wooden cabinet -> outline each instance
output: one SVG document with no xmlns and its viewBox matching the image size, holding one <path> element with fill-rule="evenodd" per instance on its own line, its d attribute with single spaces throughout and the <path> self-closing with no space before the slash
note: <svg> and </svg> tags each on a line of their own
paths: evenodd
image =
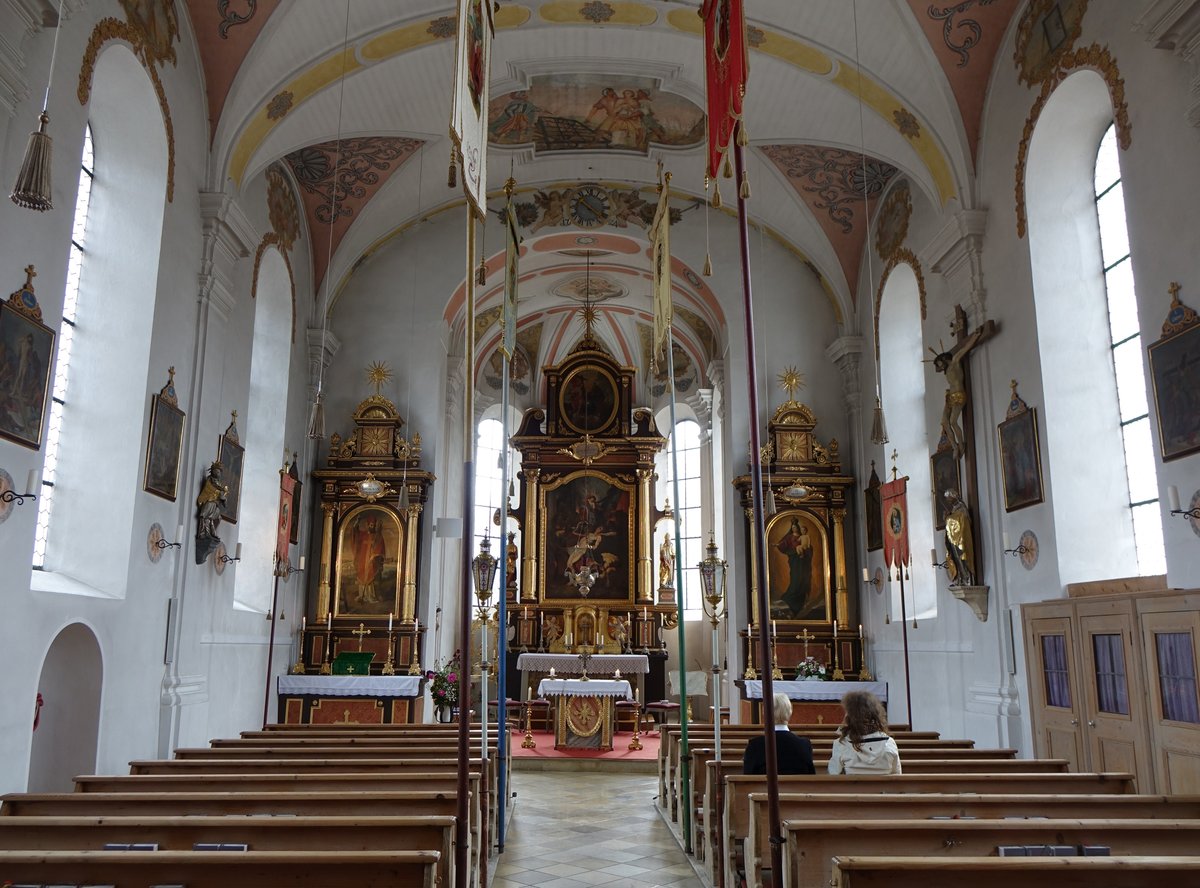
<svg viewBox="0 0 1200 888">
<path fill-rule="evenodd" d="M 1029 673 L 1034 749 L 1036 756 L 1066 758 L 1074 771 L 1126 771 L 1136 775 L 1138 792 L 1200 792 L 1200 700 L 1197 696 L 1196 665 L 1200 658 L 1200 595 L 1166 591 L 1059 600 L 1023 606 L 1022 617 Z"/>
</svg>

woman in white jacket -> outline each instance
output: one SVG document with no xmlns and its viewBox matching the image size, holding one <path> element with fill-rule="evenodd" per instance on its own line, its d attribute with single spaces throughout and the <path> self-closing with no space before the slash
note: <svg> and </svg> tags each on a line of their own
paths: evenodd
<svg viewBox="0 0 1200 888">
<path fill-rule="evenodd" d="M 893 738 L 886 733 L 887 727 L 886 714 L 881 703 L 873 694 L 863 691 L 853 691 L 846 694 L 841 701 L 846 714 L 843 723 L 838 729 L 828 767 L 829 774 L 901 774 L 901 767 L 898 748 Z"/>
</svg>

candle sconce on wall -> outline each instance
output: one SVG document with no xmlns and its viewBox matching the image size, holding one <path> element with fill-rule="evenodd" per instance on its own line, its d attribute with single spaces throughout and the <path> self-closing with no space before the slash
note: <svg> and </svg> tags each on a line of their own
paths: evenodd
<svg viewBox="0 0 1200 888">
<path fill-rule="evenodd" d="M 28 474 L 24 493 L 17 493 L 12 477 L 7 471 L 0 469 L 0 523 L 4 522 L 11 512 L 13 505 L 24 505 L 27 500 L 35 500 L 36 496 L 33 492 L 37 482 L 37 470 L 31 469 Z"/>
<path fill-rule="evenodd" d="M 214 560 L 224 565 L 235 562 L 240 562 L 241 558 L 242 545 L 240 542 L 236 545 L 234 556 L 230 557 L 222 546 L 221 550 Z"/>
</svg>

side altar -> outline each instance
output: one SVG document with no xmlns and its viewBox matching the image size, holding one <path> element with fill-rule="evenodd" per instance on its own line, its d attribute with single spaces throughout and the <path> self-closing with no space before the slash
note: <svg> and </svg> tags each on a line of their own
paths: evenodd
<svg viewBox="0 0 1200 888">
<path fill-rule="evenodd" d="M 336 432 L 330 437 L 326 466 L 311 473 L 318 486 L 314 527 L 320 527 L 320 552 L 316 570 L 310 572 L 299 660 L 292 666 L 288 697 L 280 685 L 280 718 L 287 721 L 323 721 L 330 712 L 359 723 L 415 722 L 423 681 L 421 641 L 426 628 L 419 623 L 423 509 L 436 476 L 421 468 L 421 435 L 404 436 L 404 421 L 395 404 L 379 392 L 391 374 L 383 364 L 374 364 L 367 374 L 376 391 L 358 404 L 351 416 L 352 428 L 344 437 Z M 338 661 L 352 661 L 353 674 L 336 676 Z M 304 678 L 320 688 L 316 694 L 303 691 Z"/>
<path fill-rule="evenodd" d="M 657 506 L 655 457 L 665 445 L 650 410 L 632 407 L 638 368 L 618 364 L 592 333 L 593 314 L 584 310 L 585 335 L 561 363 L 544 366 L 546 407 L 527 410 L 511 443 L 520 454 L 520 506 L 507 508 L 522 530 L 520 551 L 509 538 L 508 556 L 517 576 L 507 584 L 507 605 L 514 631 L 506 665 L 508 682 L 521 681 L 521 695 L 527 694 L 529 674 L 522 675 L 518 660 L 525 654 L 595 655 L 593 665 L 604 655 L 639 654 L 648 666 L 639 674 L 642 692 L 651 700 L 665 696 L 665 633 L 676 628 L 679 615 L 673 571 L 664 569 L 655 536 L 656 525 L 673 513 Z"/>
</svg>

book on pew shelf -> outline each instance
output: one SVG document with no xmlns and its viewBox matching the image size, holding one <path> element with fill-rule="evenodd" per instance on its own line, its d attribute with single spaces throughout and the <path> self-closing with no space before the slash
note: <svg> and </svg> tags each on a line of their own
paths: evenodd
<svg viewBox="0 0 1200 888">
<path fill-rule="evenodd" d="M 104 847 L 104 851 L 158 851 L 160 846 L 156 843 L 106 843 Z"/>
<path fill-rule="evenodd" d="M 192 851 L 230 851 L 247 852 L 249 848 L 247 843 L 194 843 Z"/>
<path fill-rule="evenodd" d="M 1026 854 L 1031 857 L 1042 856 L 1053 856 L 1049 846 L 1045 845 L 1026 845 Z"/>
<path fill-rule="evenodd" d="M 1084 845 L 1080 847 L 1080 856 L 1111 856 L 1111 850 L 1109 846 L 1099 845 Z"/>
<path fill-rule="evenodd" d="M 1026 847 L 1022 845 L 1002 845 L 998 847 L 998 856 L 1003 857 L 1023 857 L 1028 856 Z"/>
<path fill-rule="evenodd" d="M 1079 856 L 1079 852 L 1076 846 L 1058 845 L 1050 846 L 1054 857 L 1075 857 Z"/>
</svg>

